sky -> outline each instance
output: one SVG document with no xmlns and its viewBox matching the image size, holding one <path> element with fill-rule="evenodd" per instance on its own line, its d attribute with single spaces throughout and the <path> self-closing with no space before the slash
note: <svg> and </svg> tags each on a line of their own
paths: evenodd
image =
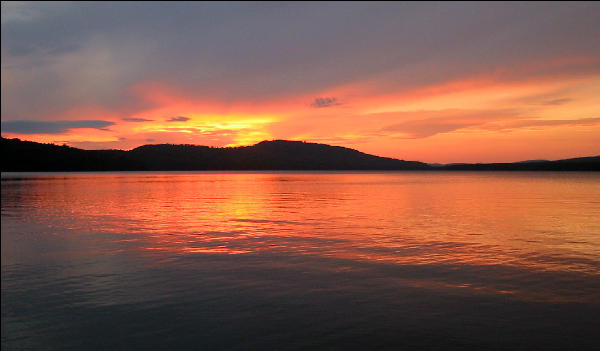
<svg viewBox="0 0 600 351">
<path fill-rule="evenodd" d="M 315 142 L 348 147 L 376 155 L 428 162 L 502 162 L 600 155 L 600 2 L 501 3 L 371 2 L 328 3 L 324 2 L 244 3 L 230 2 L 97 2 L 93 3 L 45 2 L 1 2 L 1 136 L 89 149 L 131 149 L 141 145 L 164 143 L 227 146 L 251 145 L 263 140 L 282 139 Z"/>
</svg>

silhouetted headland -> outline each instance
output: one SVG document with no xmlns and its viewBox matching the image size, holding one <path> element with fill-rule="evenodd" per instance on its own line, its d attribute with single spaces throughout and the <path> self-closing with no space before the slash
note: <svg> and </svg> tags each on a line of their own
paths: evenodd
<svg viewBox="0 0 600 351">
<path fill-rule="evenodd" d="M 422 162 L 402 160 L 371 155 L 348 148 L 323 144 L 283 140 L 263 141 L 253 146 L 229 147 L 220 148 L 204 146 L 163 144 L 157 145 L 144 145 L 129 151 L 117 150 L 86 150 L 65 146 L 2 138 L 2 171 L 156 171 L 185 170 L 432 170 L 493 171 L 497 170 L 514 171 L 600 171 L 600 156 L 578 158 L 554 161 L 530 161 L 511 163 L 430 165 Z"/>
</svg>

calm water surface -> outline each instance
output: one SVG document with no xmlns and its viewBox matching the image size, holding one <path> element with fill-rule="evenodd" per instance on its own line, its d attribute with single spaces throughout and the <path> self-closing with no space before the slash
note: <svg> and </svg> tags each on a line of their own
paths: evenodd
<svg viewBox="0 0 600 351">
<path fill-rule="evenodd" d="M 2 173 L 2 243 L 2 350 L 23 349 L 65 350 L 70 349 L 455 349 L 592 349 L 600 343 L 600 174 L 572 173 L 430 173 L 408 172 L 372 173 L 167 173 Z"/>
</svg>

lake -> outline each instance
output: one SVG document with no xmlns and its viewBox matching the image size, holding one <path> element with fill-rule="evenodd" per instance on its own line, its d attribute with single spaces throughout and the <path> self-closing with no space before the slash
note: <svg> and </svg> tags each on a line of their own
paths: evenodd
<svg viewBox="0 0 600 351">
<path fill-rule="evenodd" d="M 600 173 L 452 172 L 117 172 L 113 173 L 2 173 L 1 198 L 2 316 L 2 350 L 145 349 L 269 350 L 346 349 L 472 349 L 507 350 L 592 349 L 600 343 Z"/>
</svg>

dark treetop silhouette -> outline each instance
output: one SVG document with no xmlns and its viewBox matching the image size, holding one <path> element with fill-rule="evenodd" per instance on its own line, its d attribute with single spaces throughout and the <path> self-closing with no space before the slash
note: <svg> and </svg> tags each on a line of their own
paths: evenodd
<svg viewBox="0 0 600 351">
<path fill-rule="evenodd" d="M 117 150 L 84 150 L 71 147 L 2 138 L 2 171 L 81 171 L 206 170 L 442 170 L 504 170 L 527 171 L 539 170 L 560 171 L 600 171 L 600 156 L 578 158 L 555 161 L 539 161 L 508 163 L 474 164 L 457 164 L 434 166 L 415 161 L 407 161 L 371 155 L 347 148 L 322 144 L 282 140 L 264 141 L 252 146 L 217 148 L 204 146 L 163 144 L 159 145 L 144 145 L 129 151 Z"/>
</svg>

